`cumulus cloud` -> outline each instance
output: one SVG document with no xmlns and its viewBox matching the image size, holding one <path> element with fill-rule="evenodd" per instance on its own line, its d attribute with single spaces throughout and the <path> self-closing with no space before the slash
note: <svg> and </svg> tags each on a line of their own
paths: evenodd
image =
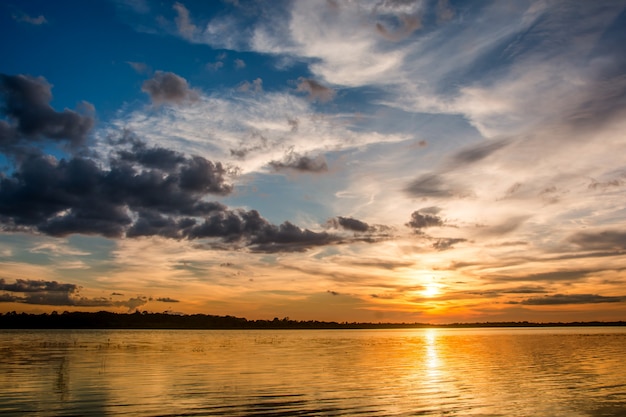
<svg viewBox="0 0 626 417">
<path fill-rule="evenodd" d="M 93 116 L 66 109 L 60 112 L 55 111 L 49 104 L 52 99 L 51 86 L 43 77 L 35 78 L 25 75 L 13 75 L 0 74 L 0 95 L 3 105 L 0 111 L 8 120 L 0 120 L 0 150 L 9 153 L 15 153 L 28 142 L 50 139 L 60 141 L 67 141 L 73 149 L 85 144 L 87 136 L 94 124 Z M 91 106 L 86 104 L 85 109 Z"/>
<path fill-rule="evenodd" d="M 318 82 L 312 79 L 300 78 L 298 83 L 296 91 L 308 93 L 309 100 L 314 101 L 325 102 L 330 101 L 334 98 L 336 94 L 334 90 L 328 87 L 324 86 Z"/>
<path fill-rule="evenodd" d="M 142 86 L 142 91 L 150 95 L 152 101 L 156 104 L 162 104 L 169 103 L 180 104 L 197 101 L 199 97 L 198 93 L 189 87 L 187 81 L 183 78 L 171 72 L 167 72 L 157 71 L 152 78 L 145 81 Z"/>
<path fill-rule="evenodd" d="M 76 233 L 99 234 L 110 237 L 120 237 L 133 222 L 132 214 L 154 211 L 168 215 L 196 216 L 207 214 L 216 209 L 224 209 L 221 204 L 203 201 L 206 194 L 224 195 L 231 192 L 232 186 L 226 183 L 226 169 L 219 163 L 214 163 L 198 156 L 187 157 L 159 148 L 147 148 L 137 145 L 140 151 L 131 155 L 121 151 L 121 158 L 112 158 L 110 168 L 103 168 L 93 160 L 82 157 L 58 160 L 48 156 L 34 156 L 27 159 L 9 176 L 0 178 L 0 218 L 5 227 L 29 227 L 51 235 L 60 236 Z"/>
<path fill-rule="evenodd" d="M 201 156 L 184 154 L 166 147 L 147 144 L 127 128 L 120 133 L 110 130 L 99 151 L 60 159 L 37 152 L 26 155 L 16 162 L 13 170 L 0 178 L 0 221 L 3 230 L 33 231 L 54 236 L 66 236 L 72 234 L 92 234 L 111 238 L 153 236 L 175 239 L 205 239 L 209 246 L 221 245 L 261 252 L 302 251 L 314 246 L 345 243 L 352 240 L 323 231 L 317 232 L 287 222 L 277 225 L 270 223 L 254 210 L 229 209 L 221 203 L 206 201 L 208 195 L 223 196 L 232 193 L 232 185 L 226 181 L 231 172 L 219 162 L 213 162 Z M 70 111 L 57 113 L 47 105 L 51 98 L 49 85 L 44 80 L 21 76 L 13 77 L 3 76 L 3 90 L 9 122 L 3 121 L 0 126 L 3 140 L 35 139 L 44 134 L 57 138 L 69 138 L 81 144 L 87 132 L 79 126 L 91 126 L 92 120 Z M 183 79 L 172 73 L 158 72 L 142 86 L 156 103 L 179 102 L 196 97 Z M 274 163 L 275 169 L 293 169 L 312 172 L 322 172 L 328 168 L 323 158 L 308 158 L 291 151 L 283 161 Z M 99 301 L 72 299 L 74 303 L 95 303 Z M 31 110 L 26 112 L 22 103 L 27 103 Z M 281 124 L 287 129 L 283 114 Z M 59 302 L 70 303 L 59 296 Z M 103 158 L 103 151 L 108 152 L 108 158 Z M 8 130 L 13 136 L 4 135 Z"/>
</svg>

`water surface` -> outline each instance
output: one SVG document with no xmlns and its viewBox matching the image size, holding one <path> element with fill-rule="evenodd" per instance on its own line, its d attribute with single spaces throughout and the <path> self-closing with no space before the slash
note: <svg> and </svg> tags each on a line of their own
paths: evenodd
<svg viewBox="0 0 626 417">
<path fill-rule="evenodd" d="M 0 415 L 74 416 L 97 415 L 169 416 L 255 416 L 270 415 L 337 416 L 341 415 L 396 416 L 626 416 L 626 328 L 587 328 L 356 330 L 58 330 L 0 330 Z"/>
</svg>

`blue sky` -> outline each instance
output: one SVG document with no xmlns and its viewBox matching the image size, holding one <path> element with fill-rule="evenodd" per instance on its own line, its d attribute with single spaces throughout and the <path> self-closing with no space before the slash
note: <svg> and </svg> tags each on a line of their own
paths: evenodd
<svg viewBox="0 0 626 417">
<path fill-rule="evenodd" d="M 456 1 L 193 1 L 104 0 L 89 2 L 6 1 L 0 7 L 0 103 L 0 174 L 0 310 L 43 311 L 70 309 L 144 310 L 349 321 L 617 320 L 625 318 L 625 151 L 626 2 Z"/>
</svg>

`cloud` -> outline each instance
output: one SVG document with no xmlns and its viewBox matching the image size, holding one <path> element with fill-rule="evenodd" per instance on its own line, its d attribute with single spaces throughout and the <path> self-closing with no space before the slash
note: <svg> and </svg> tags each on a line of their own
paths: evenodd
<svg viewBox="0 0 626 417">
<path fill-rule="evenodd" d="M 482 227 L 479 229 L 479 233 L 484 236 L 500 236 L 508 234 L 516 230 L 522 226 L 526 220 L 528 220 L 529 216 L 516 216 L 508 219 L 498 224 L 492 226 Z"/>
<path fill-rule="evenodd" d="M 177 1 L 172 7 L 177 13 L 177 17 L 175 18 L 175 22 L 180 35 L 184 38 L 191 40 L 194 36 L 198 30 L 198 29 L 191 21 L 189 10 L 182 4 Z"/>
<path fill-rule="evenodd" d="M 428 173 L 420 176 L 408 184 L 405 188 L 405 192 L 411 196 L 415 197 L 432 198 L 447 198 L 455 196 L 460 193 L 456 188 L 449 183 L 445 181 L 445 177 L 443 175 L 434 173 Z"/>
<path fill-rule="evenodd" d="M 324 232 L 316 232 L 298 227 L 290 222 L 285 222 L 279 225 L 273 225 L 265 219 L 255 210 L 224 210 L 212 214 L 206 217 L 203 223 L 193 226 L 187 233 L 188 238 L 192 239 L 213 238 L 221 238 L 225 243 L 245 245 L 255 252 L 300 252 L 316 246 L 345 243 L 344 238 Z"/>
<path fill-rule="evenodd" d="M 381 133 L 374 131 L 364 131 L 347 122 L 353 114 L 317 114 L 310 101 L 290 93 L 266 92 L 262 90 L 262 81 L 258 79 L 251 83 L 240 84 L 241 92 L 255 94 L 233 94 L 232 90 L 223 93 L 216 92 L 209 96 L 203 95 L 191 106 L 154 107 L 137 109 L 113 120 L 100 132 L 100 136 L 117 135 L 120 130 L 128 129 L 138 133 L 149 143 L 171 148 L 175 145 L 177 150 L 204 156 L 210 159 L 218 159 L 226 164 L 231 163 L 242 169 L 242 174 L 267 170 L 269 161 L 284 162 L 285 152 L 291 150 L 298 155 L 319 155 L 331 151 L 336 152 L 348 149 L 359 149 L 370 144 L 399 142 L 408 139 L 411 135 L 399 133 Z M 289 123 L 289 119 L 298 123 Z"/>
<path fill-rule="evenodd" d="M 268 225 L 260 228 L 258 232 L 254 234 L 249 245 L 253 250 L 263 252 L 296 252 L 303 251 L 313 246 L 321 246 L 340 243 L 342 239 L 334 235 L 324 232 L 314 232 L 307 229 L 302 229 L 289 222 L 284 222 L 280 226 Z"/>
<path fill-rule="evenodd" d="M 330 224 L 331 224 L 335 227 L 339 226 L 347 230 L 357 232 L 366 232 L 370 230 L 370 226 L 366 223 L 357 219 L 350 217 L 345 217 L 339 216 L 330 220 Z"/>
<path fill-rule="evenodd" d="M 391 31 L 382 23 L 378 22 L 375 26 L 378 33 L 388 41 L 397 42 L 407 38 L 415 31 L 422 28 L 422 23 L 420 18 L 421 17 L 407 14 L 400 14 L 397 18 L 400 24 L 398 27 Z"/>
<path fill-rule="evenodd" d="M 544 293 L 549 292 L 544 287 L 538 286 L 522 286 L 524 287 L 519 287 L 500 290 L 500 292 L 508 294 L 527 294 Z"/>
<path fill-rule="evenodd" d="M 268 164 L 276 171 L 289 170 L 293 170 L 301 172 L 320 173 L 328 171 L 328 166 L 324 158 L 321 156 L 314 158 L 298 154 L 294 152 L 289 152 L 285 157 L 283 161 L 272 161 Z"/>
<path fill-rule="evenodd" d="M 0 120 L 0 150 L 11 153 L 18 152 L 20 146 L 27 142 L 45 139 L 66 140 L 73 149 L 84 145 L 88 134 L 94 125 L 94 120 L 92 116 L 78 113 L 72 110 L 66 109 L 61 112 L 55 111 L 49 104 L 52 99 L 51 86 L 43 77 L 35 78 L 25 75 L 12 75 L 0 74 L 0 94 L 3 104 L 0 112 L 7 117 L 8 121 Z M 85 108 L 92 106 L 87 103 Z"/>
<path fill-rule="evenodd" d="M 540 272 L 515 276 L 507 275 L 492 277 L 493 280 L 498 281 L 505 281 L 509 282 L 514 281 L 541 282 L 569 282 L 580 281 L 586 278 L 591 274 L 599 272 L 597 270 L 587 269 L 566 269 L 562 270 Z"/>
<path fill-rule="evenodd" d="M 163 149 L 138 146 L 140 152 L 136 153 L 133 158 L 122 152 L 122 158 L 112 158 L 110 168 L 103 168 L 93 160 L 82 157 L 58 160 L 47 156 L 34 156 L 27 159 L 9 176 L 0 178 L 0 219 L 6 227 L 30 227 L 41 232 L 56 236 L 63 236 L 74 233 L 97 234 L 109 237 L 120 237 L 133 222 L 133 213 L 140 213 L 142 219 L 150 212 L 179 216 L 197 216 L 224 209 L 221 204 L 203 201 L 206 194 L 225 195 L 232 191 L 232 186 L 226 183 L 226 171 L 220 163 L 214 163 L 198 156 L 186 157 Z M 157 156 L 162 156 L 164 160 L 158 161 Z"/>
<path fill-rule="evenodd" d="M 198 100 L 199 96 L 197 92 L 191 89 L 185 79 L 171 72 L 167 72 L 157 71 L 152 78 L 145 81 L 142 86 L 142 91 L 150 95 L 152 101 L 156 104 L 172 103 L 179 104 L 187 102 L 193 102 Z"/>
<path fill-rule="evenodd" d="M 240 84 L 237 88 L 237 91 L 242 92 L 246 92 L 259 93 L 263 91 L 263 83 L 261 78 L 257 78 L 251 82 L 245 81 Z"/>
<path fill-rule="evenodd" d="M 32 17 L 24 13 L 20 13 L 18 14 L 13 14 L 12 17 L 16 21 L 38 26 L 41 25 L 48 23 L 47 19 L 42 15 L 40 15 L 36 17 Z"/>
<path fill-rule="evenodd" d="M 62 292 L 74 293 L 79 287 L 73 284 L 63 284 L 56 281 L 33 280 L 17 279 L 14 283 L 10 284 L 6 283 L 5 279 L 0 278 L 0 290 L 12 292 L 20 292 L 24 293 L 31 292 L 40 292 L 45 291 Z"/>
<path fill-rule="evenodd" d="M 235 68 L 238 69 L 242 69 L 246 67 L 246 62 L 241 59 L 235 59 L 234 62 Z"/>
<path fill-rule="evenodd" d="M 413 228 L 415 232 L 420 233 L 422 229 L 432 227 L 440 227 L 444 225 L 444 221 L 438 216 L 434 214 L 420 213 L 420 210 L 414 211 L 411 215 L 411 220 L 405 225 L 412 228 Z"/>
<path fill-rule="evenodd" d="M 622 250 L 626 249 L 626 232 L 614 230 L 604 230 L 606 231 L 590 232 L 578 232 L 569 237 L 569 241 L 585 250 Z"/>
<path fill-rule="evenodd" d="M 127 61 L 126 63 L 134 70 L 138 73 L 141 74 L 149 74 L 153 71 L 152 70 L 146 63 L 140 62 Z"/>
<path fill-rule="evenodd" d="M 206 201 L 208 194 L 223 196 L 232 193 L 232 187 L 225 179 L 231 174 L 224 166 L 197 155 L 187 155 L 163 146 L 149 145 L 126 128 L 121 133 L 111 130 L 102 138 L 99 151 L 60 159 L 36 152 L 23 157 L 7 175 L 0 177 L 0 222 L 4 230 L 32 231 L 57 236 L 76 234 L 100 235 L 108 238 L 154 236 L 176 239 L 204 239 L 208 247 L 244 248 L 257 252 L 303 251 L 311 247 L 359 241 L 374 242 L 372 237 L 352 238 L 301 228 L 288 221 L 276 226 L 263 218 L 254 210 L 232 210 L 219 203 Z M 20 121 L 13 126 L 2 120 L 1 131 L 20 129 L 33 136 L 37 130 L 22 122 L 33 115 L 22 115 L 18 100 L 24 100 L 47 120 L 68 115 L 73 117 L 74 113 L 57 113 L 41 104 L 50 101 L 49 86 L 43 79 L 5 76 L 7 101 L 6 112 Z M 190 90 L 185 80 L 172 73 L 158 72 L 142 86 L 155 103 L 183 101 L 196 98 L 195 92 Z M 283 162 L 275 164 L 276 168 L 296 169 L 301 171 L 320 172 L 328 168 L 322 157 L 313 159 L 291 152 Z M 298 127 L 301 132 L 306 123 L 298 117 Z M 285 131 L 290 129 L 283 116 L 281 122 Z M 88 303 L 77 299 L 73 303 Z M 71 301 L 58 299 L 58 303 Z M 46 125 L 37 129 L 45 131 Z M 108 160 L 101 157 L 108 153 Z"/>
<path fill-rule="evenodd" d="M 626 182 L 620 178 L 616 178 L 611 180 L 601 182 L 591 178 L 591 182 L 588 186 L 588 188 L 593 190 L 604 189 L 623 186 Z"/>
<path fill-rule="evenodd" d="M 160 302 L 169 303 L 179 303 L 180 301 L 180 300 L 169 298 L 171 297 L 159 297 L 161 298 L 156 298 L 156 301 Z"/>
<path fill-rule="evenodd" d="M 467 241 L 467 239 L 461 238 L 436 238 L 435 243 L 433 243 L 432 247 L 437 250 L 440 251 L 451 249 L 455 244 Z"/>
<path fill-rule="evenodd" d="M 8 292 L 0 295 L 0 302 L 14 302 L 28 304 L 58 306 L 95 307 L 127 307 L 129 311 L 147 303 L 148 298 L 140 296 L 126 300 L 113 300 L 102 297 L 90 298 L 77 296 L 79 288 L 76 284 L 63 283 L 59 283 L 55 281 L 33 280 L 18 279 L 13 283 L 6 283 L 5 279 L 0 279 L 0 290 Z M 19 293 L 23 294 L 22 296 L 8 293 Z"/>
<path fill-rule="evenodd" d="M 580 304 L 587 304 L 610 303 L 622 302 L 626 301 L 626 296 L 604 296 L 593 294 L 557 294 L 541 297 L 532 297 L 520 302 L 511 302 L 526 305 L 557 305 Z"/>
<path fill-rule="evenodd" d="M 130 149 L 118 149 L 116 155 L 121 161 L 131 163 L 136 163 L 148 168 L 154 168 L 167 171 L 174 169 L 179 165 L 184 163 L 186 159 L 184 155 L 176 151 L 158 146 L 149 147 L 130 132 L 124 132 L 124 136 L 129 136 L 128 143 L 132 145 Z M 127 139 L 122 139 L 118 144 L 124 143 Z"/>
<path fill-rule="evenodd" d="M 330 101 L 334 98 L 336 93 L 333 89 L 326 87 L 314 80 L 303 78 L 299 78 L 296 91 L 300 92 L 304 92 L 308 93 L 309 100 L 314 101 L 325 102 Z"/>
<path fill-rule="evenodd" d="M 453 161 L 455 166 L 469 164 L 482 160 L 507 145 L 507 142 L 503 140 L 495 140 L 483 143 L 461 151 L 457 153 L 453 156 Z"/>
<path fill-rule="evenodd" d="M 455 16 L 455 11 L 450 5 L 448 0 L 438 0 L 437 5 L 437 18 L 439 22 L 442 22 L 450 20 Z"/>
</svg>

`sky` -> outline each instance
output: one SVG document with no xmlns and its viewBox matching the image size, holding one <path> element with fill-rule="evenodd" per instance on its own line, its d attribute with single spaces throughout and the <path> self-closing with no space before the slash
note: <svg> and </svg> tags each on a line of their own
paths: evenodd
<svg viewBox="0 0 626 417">
<path fill-rule="evenodd" d="M 268 319 L 385 322 L 583 321 L 626 320 L 626 1 L 307 0 L 297 1 L 3 0 L 0 9 L 0 312 L 88 311 L 197 313 Z"/>
</svg>

